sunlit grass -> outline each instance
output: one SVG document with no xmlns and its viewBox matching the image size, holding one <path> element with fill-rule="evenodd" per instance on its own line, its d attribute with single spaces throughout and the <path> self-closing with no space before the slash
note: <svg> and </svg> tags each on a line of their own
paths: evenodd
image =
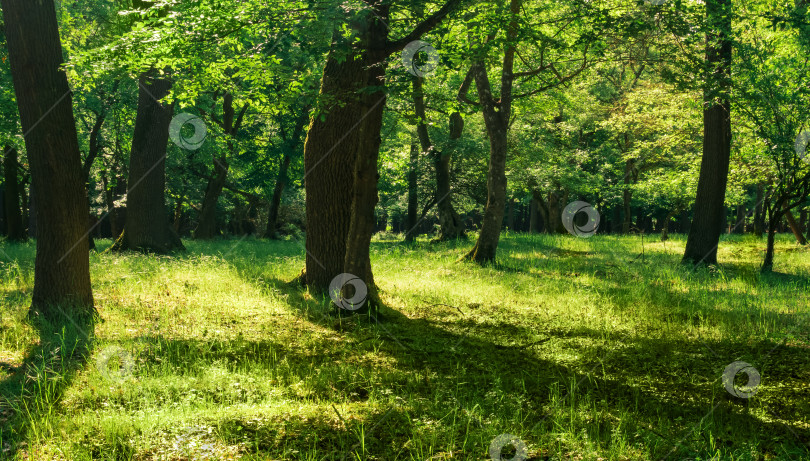
<svg viewBox="0 0 810 461">
<path fill-rule="evenodd" d="M 508 234 L 502 237 L 498 265 L 482 268 L 456 260 L 473 242 L 432 245 L 425 240 L 408 245 L 389 240 L 373 242 L 373 265 L 384 303 L 379 325 L 364 319 L 330 317 L 328 302 L 288 283 L 300 273 L 305 258 L 302 243 L 228 239 L 209 243 L 186 242 L 189 252 L 170 257 L 92 253 L 91 264 L 95 298 L 101 319 L 87 331 L 66 331 L 49 348 L 39 341 L 39 332 L 25 318 L 33 284 L 33 245 L 0 244 L 0 326 L 0 446 L 4 456 L 20 459 L 361 459 L 366 460 L 487 459 L 491 441 L 500 434 L 513 434 L 525 442 L 531 459 L 806 459 L 810 454 L 810 304 L 810 255 L 785 235 L 778 242 L 774 275 L 759 274 L 764 242 L 748 236 L 724 236 L 719 255 L 722 267 L 696 270 L 678 264 L 685 243 L 681 235 L 663 243 L 652 237 L 597 236 L 590 239 L 557 236 Z M 754 365 L 763 379 L 754 398 L 742 401 L 726 392 L 720 379 L 725 367 L 738 359 Z M 118 371 L 119 359 L 99 365 L 113 347 L 120 347 L 132 361 L 132 373 Z M 70 345 L 85 333 L 92 339 L 86 352 Z"/>
</svg>

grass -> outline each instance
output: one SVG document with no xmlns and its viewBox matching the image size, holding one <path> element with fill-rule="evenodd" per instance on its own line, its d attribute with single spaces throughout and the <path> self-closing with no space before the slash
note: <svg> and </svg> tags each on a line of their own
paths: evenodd
<svg viewBox="0 0 810 461">
<path fill-rule="evenodd" d="M 379 236 L 373 243 L 373 265 L 384 303 L 381 322 L 330 316 L 328 302 L 287 284 L 304 266 L 301 243 L 227 240 L 208 243 L 186 242 L 189 252 L 170 257 L 91 253 L 91 270 L 99 320 L 86 323 L 36 327 L 25 318 L 33 284 L 34 244 L 0 244 L 0 459 L 139 460 L 396 460 L 488 460 L 492 442 L 513 435 L 525 444 L 527 459 L 659 460 L 706 459 L 810 459 L 810 254 L 783 235 L 778 242 L 774 275 L 759 274 L 764 243 L 747 236 L 725 236 L 719 252 L 722 267 L 693 270 L 678 264 L 685 241 L 680 235 L 665 243 L 647 238 L 633 237 L 599 236 L 590 239 L 556 236 L 507 234 L 501 238 L 498 265 L 484 268 L 456 261 L 472 242 L 432 245 L 423 240 L 411 246 Z M 751 399 L 732 397 L 720 377 L 733 361 L 749 362 L 761 375 L 761 383 Z M 501 459 L 509 459 L 516 448 L 506 443 Z"/>
</svg>

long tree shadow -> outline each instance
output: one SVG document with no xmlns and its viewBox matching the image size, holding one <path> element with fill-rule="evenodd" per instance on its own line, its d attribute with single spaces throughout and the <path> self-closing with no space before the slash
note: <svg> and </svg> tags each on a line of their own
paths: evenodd
<svg viewBox="0 0 810 461">
<path fill-rule="evenodd" d="M 31 439 L 37 437 L 38 425 L 46 425 L 62 398 L 64 392 L 84 365 L 91 349 L 95 320 L 92 316 L 72 317 L 64 314 L 48 320 L 38 317 L 30 320 L 31 326 L 35 328 L 40 338 L 38 342 L 29 346 L 20 365 L 6 363 L 0 364 L 9 373 L 0 383 L 0 458 L 13 459 L 31 445 Z"/>
</svg>

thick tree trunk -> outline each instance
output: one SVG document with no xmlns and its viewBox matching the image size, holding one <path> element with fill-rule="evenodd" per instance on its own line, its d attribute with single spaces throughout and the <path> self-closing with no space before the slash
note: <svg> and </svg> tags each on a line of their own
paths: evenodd
<svg viewBox="0 0 810 461">
<path fill-rule="evenodd" d="M 375 55 L 364 48 L 356 49 L 342 36 L 342 32 L 336 31 L 323 73 L 320 94 L 330 101 L 339 101 L 312 118 L 304 148 L 306 203 L 306 246 L 307 252 L 304 282 L 316 292 L 326 293 L 333 278 L 342 273 L 351 273 L 365 283 L 372 298 L 375 296 L 369 256 L 369 246 L 374 224 L 374 207 L 376 203 L 377 159 L 385 95 L 382 90 L 384 71 L 382 63 L 385 57 Z M 385 40 L 386 28 L 369 13 L 358 27 L 366 31 L 360 42 L 361 46 Z M 375 91 L 360 91 L 371 86 Z"/>
<path fill-rule="evenodd" d="M 722 228 L 724 213 L 724 202 L 728 177 L 731 141 L 731 129 L 730 104 L 728 95 L 732 50 L 729 34 L 731 29 L 731 0 L 706 0 L 706 17 L 714 26 L 707 36 L 706 59 L 710 74 L 704 90 L 704 130 L 703 153 L 694 211 L 694 218 L 687 241 L 683 261 L 694 264 L 717 264 L 717 249 Z"/>
<path fill-rule="evenodd" d="M 95 312 L 90 282 L 87 231 L 87 197 L 82 179 L 80 153 L 72 107 L 72 98 L 66 76 L 61 69 L 63 55 L 58 29 L 55 6 L 52 0 L 2 0 L 6 38 L 15 90 L 30 166 L 33 187 L 37 192 L 37 217 L 38 221 L 34 284 L 31 311 L 49 318 L 57 318 L 63 315 L 87 315 Z"/>
<path fill-rule="evenodd" d="M 272 197 L 268 206 L 268 219 L 265 234 L 266 238 L 274 239 L 277 238 L 278 220 L 279 210 L 282 196 L 288 180 L 288 172 L 291 161 L 291 155 L 285 154 L 280 166 Z"/>
<path fill-rule="evenodd" d="M 413 241 L 417 233 L 416 229 L 418 216 L 418 186 L 417 182 L 418 174 L 419 150 L 419 145 L 415 142 L 413 142 L 410 149 L 409 168 L 407 177 L 408 187 L 408 207 L 407 222 L 406 226 L 408 230 L 405 236 L 405 241 L 409 243 Z"/>
<path fill-rule="evenodd" d="M 4 150 L 5 154 L 3 162 L 3 166 L 5 186 L 3 197 L 4 213 L 6 228 L 6 233 L 8 241 L 15 241 L 19 242 L 26 241 L 28 237 L 25 231 L 23 224 L 22 209 L 20 203 L 20 186 L 18 178 L 18 167 L 17 152 L 16 148 L 7 145 Z"/>
<path fill-rule="evenodd" d="M 169 132 L 173 111 L 173 103 L 160 101 L 168 95 L 172 83 L 168 79 L 156 77 L 154 71 L 140 75 L 139 84 L 138 108 L 135 122 L 130 159 L 127 198 L 126 223 L 123 231 L 113 247 L 115 251 L 131 250 L 147 252 L 166 253 L 176 250 L 185 250 L 180 239 L 170 226 L 165 201 L 165 162 Z"/>
</svg>

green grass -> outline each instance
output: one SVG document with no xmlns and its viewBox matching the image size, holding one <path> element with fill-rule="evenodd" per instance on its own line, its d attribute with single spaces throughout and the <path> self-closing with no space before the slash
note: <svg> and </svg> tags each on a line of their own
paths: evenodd
<svg viewBox="0 0 810 461">
<path fill-rule="evenodd" d="M 210 243 L 186 242 L 189 252 L 171 257 L 91 253 L 91 270 L 99 320 L 51 329 L 25 320 L 33 285 L 33 245 L 0 244 L 0 459 L 139 460 L 241 459 L 252 460 L 487 460 L 490 443 L 500 434 L 513 434 L 526 443 L 529 459 L 657 460 L 708 459 L 810 459 L 810 254 L 783 235 L 778 242 L 774 275 L 759 274 L 765 242 L 748 237 L 723 237 L 719 268 L 691 270 L 678 264 L 685 241 L 679 235 L 664 244 L 648 236 L 642 249 L 641 237 L 591 237 L 503 235 L 497 266 L 483 268 L 455 261 L 472 243 L 432 245 L 424 241 L 409 246 L 379 237 L 372 245 L 375 276 L 384 304 L 381 322 L 328 316 L 328 303 L 286 283 L 301 272 L 304 251 L 300 243 L 226 240 Z M 724 388 L 721 376 L 727 364 L 742 359 L 761 373 L 761 383 L 752 399 L 734 398 Z M 116 372 L 116 363 L 133 366 L 131 374 Z"/>
</svg>

